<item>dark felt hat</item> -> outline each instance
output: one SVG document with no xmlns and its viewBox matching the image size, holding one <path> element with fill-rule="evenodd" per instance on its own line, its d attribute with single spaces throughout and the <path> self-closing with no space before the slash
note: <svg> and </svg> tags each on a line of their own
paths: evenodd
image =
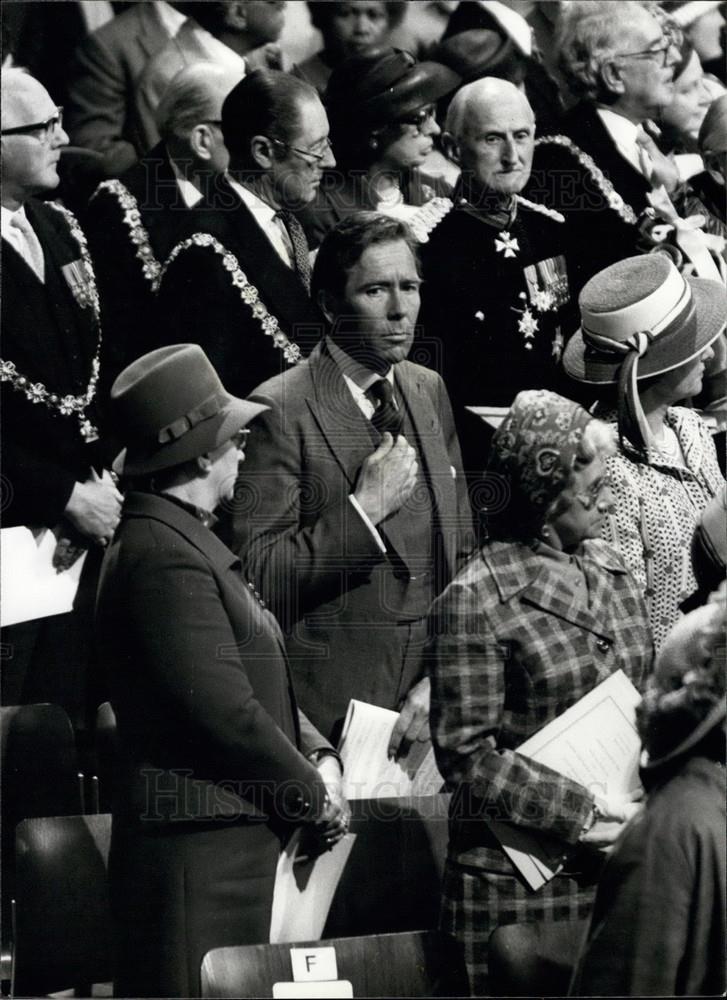
<svg viewBox="0 0 727 1000">
<path fill-rule="evenodd" d="M 111 389 L 111 416 L 127 445 L 113 462 L 113 470 L 121 475 L 143 475 L 167 469 L 204 454 L 222 445 L 256 416 L 269 407 L 236 398 L 226 391 L 209 359 L 197 344 L 181 344 L 160 348 L 137 359 L 118 376 Z"/>
<path fill-rule="evenodd" d="M 497 32 L 486 29 L 472 29 L 446 38 L 431 52 L 431 59 L 444 65 L 460 75 L 464 84 L 487 76 L 496 75 L 504 68 L 513 69 L 518 60 L 522 59 L 512 41 Z"/>
<path fill-rule="evenodd" d="M 424 106 L 434 103 L 461 85 L 461 77 L 453 70 L 437 62 L 418 62 L 410 53 L 395 49 L 379 49 L 373 52 L 350 57 L 334 70 L 329 80 L 324 100 L 331 119 L 344 120 L 370 127 L 382 127 L 390 123 L 401 121 Z"/>
</svg>

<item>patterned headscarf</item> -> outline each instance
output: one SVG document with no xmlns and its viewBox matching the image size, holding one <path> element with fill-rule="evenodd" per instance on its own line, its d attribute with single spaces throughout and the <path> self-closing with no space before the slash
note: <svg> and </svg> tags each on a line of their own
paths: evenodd
<svg viewBox="0 0 727 1000">
<path fill-rule="evenodd" d="M 507 479 L 514 499 L 528 507 L 534 521 L 543 516 L 547 508 L 563 489 L 573 468 L 585 427 L 592 421 L 593 417 L 580 405 L 548 390 L 529 390 L 518 393 L 507 415 L 493 437 L 488 472 L 501 475 Z"/>
</svg>

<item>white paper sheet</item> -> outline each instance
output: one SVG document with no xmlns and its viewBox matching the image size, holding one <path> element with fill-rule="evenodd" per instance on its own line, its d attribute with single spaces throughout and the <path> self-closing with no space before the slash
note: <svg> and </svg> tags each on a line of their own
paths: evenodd
<svg viewBox="0 0 727 1000">
<path fill-rule="evenodd" d="M 30 620 L 66 613 L 72 610 L 86 554 L 84 551 L 68 569 L 59 570 L 52 564 L 57 545 L 57 536 L 52 529 L 34 529 L 18 526 L 0 530 L 0 578 L 1 596 L 0 623 L 4 627 Z"/>
<path fill-rule="evenodd" d="M 397 712 L 352 699 L 349 704 L 339 748 L 344 766 L 344 793 L 348 799 L 379 798 L 435 794 L 442 790 L 443 780 L 437 768 L 430 741 L 415 741 L 404 756 L 391 761 L 386 754 L 392 731 L 398 718 Z"/>
<path fill-rule="evenodd" d="M 642 792 L 638 766 L 641 746 L 635 722 L 635 709 L 642 697 L 623 672 L 619 669 L 562 714 L 521 745 L 516 752 L 547 766 L 581 784 L 595 795 L 632 801 Z M 492 820 L 489 825 L 510 859 L 532 888 L 536 890 L 556 875 L 560 865 L 559 853 L 552 840 L 524 827 Z"/>
<path fill-rule="evenodd" d="M 331 849 L 310 860 L 302 854 L 301 845 L 302 834 L 300 828 L 293 835 L 279 858 L 276 872 L 270 930 L 270 943 L 312 941 L 320 939 L 338 883 L 356 839 L 356 834 L 347 834 Z"/>
</svg>

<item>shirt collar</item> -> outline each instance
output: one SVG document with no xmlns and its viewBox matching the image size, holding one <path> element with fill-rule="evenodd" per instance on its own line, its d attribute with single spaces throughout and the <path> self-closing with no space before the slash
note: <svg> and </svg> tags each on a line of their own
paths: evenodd
<svg viewBox="0 0 727 1000">
<path fill-rule="evenodd" d="M 238 195 L 261 227 L 265 228 L 274 222 L 275 218 L 279 210 L 271 206 L 254 193 L 248 188 L 236 180 L 228 173 L 226 177 L 230 185 Z"/>
<path fill-rule="evenodd" d="M 172 6 L 165 0 L 154 0 L 154 8 L 162 25 L 171 38 L 175 37 L 182 25 L 187 20 L 186 16 Z"/>
<path fill-rule="evenodd" d="M 393 385 L 394 381 L 394 367 L 390 366 L 385 376 L 365 366 L 352 357 L 334 342 L 331 337 L 327 335 L 326 342 L 328 350 L 347 382 L 353 384 L 358 393 L 365 395 L 369 388 L 378 380 L 383 377 Z"/>
<path fill-rule="evenodd" d="M 499 197 L 494 192 L 490 201 L 486 192 L 480 195 L 473 194 L 464 180 L 460 178 L 453 196 L 454 204 L 458 210 L 463 211 L 499 231 L 506 229 L 513 225 L 517 214 L 517 198 L 512 197 L 509 206 L 502 206 L 499 202 Z"/>
<path fill-rule="evenodd" d="M 187 208 L 194 208 L 202 199 L 202 194 L 194 184 L 182 175 L 171 156 L 169 156 L 169 161 L 176 179 L 177 185 Z"/>
<path fill-rule="evenodd" d="M 28 222 L 24 206 L 20 206 L 17 210 L 12 211 L 4 206 L 0 206 L 0 227 L 2 238 L 9 239 L 12 243 L 12 236 L 10 234 L 13 220 L 18 217 Z"/>
</svg>

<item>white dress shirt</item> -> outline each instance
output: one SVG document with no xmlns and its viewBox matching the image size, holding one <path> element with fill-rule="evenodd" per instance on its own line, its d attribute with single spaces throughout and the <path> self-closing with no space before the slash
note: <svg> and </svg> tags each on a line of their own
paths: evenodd
<svg viewBox="0 0 727 1000">
<path fill-rule="evenodd" d="M 653 163 L 647 151 L 637 143 L 637 138 L 646 133 L 641 125 L 636 125 L 628 119 L 607 108 L 598 108 L 597 113 L 622 156 L 652 184 Z M 679 181 L 682 183 L 703 170 L 704 166 L 702 159 L 698 154 L 680 154 L 673 157 L 677 169 Z"/>
<path fill-rule="evenodd" d="M 4 206 L 0 206 L 0 234 L 21 256 L 25 262 L 34 272 L 41 282 L 45 281 L 44 266 L 44 256 L 41 243 L 27 218 L 23 205 L 14 212 Z M 16 222 L 21 224 L 17 227 Z"/>
<path fill-rule="evenodd" d="M 170 156 L 169 161 L 176 180 L 179 191 L 187 208 L 194 208 L 202 199 L 202 194 L 194 184 L 182 175 L 171 157 Z"/>
<path fill-rule="evenodd" d="M 183 14 L 164 0 L 153 0 L 154 4 L 154 8 L 158 18 L 167 32 L 170 38 L 175 37 L 177 33 L 186 20 L 186 15 Z"/>
<path fill-rule="evenodd" d="M 278 210 L 269 205 L 261 199 L 246 187 L 227 174 L 227 180 L 249 210 L 278 255 L 285 265 L 294 270 L 295 266 L 289 240 L 284 233 L 276 217 Z"/>
</svg>

